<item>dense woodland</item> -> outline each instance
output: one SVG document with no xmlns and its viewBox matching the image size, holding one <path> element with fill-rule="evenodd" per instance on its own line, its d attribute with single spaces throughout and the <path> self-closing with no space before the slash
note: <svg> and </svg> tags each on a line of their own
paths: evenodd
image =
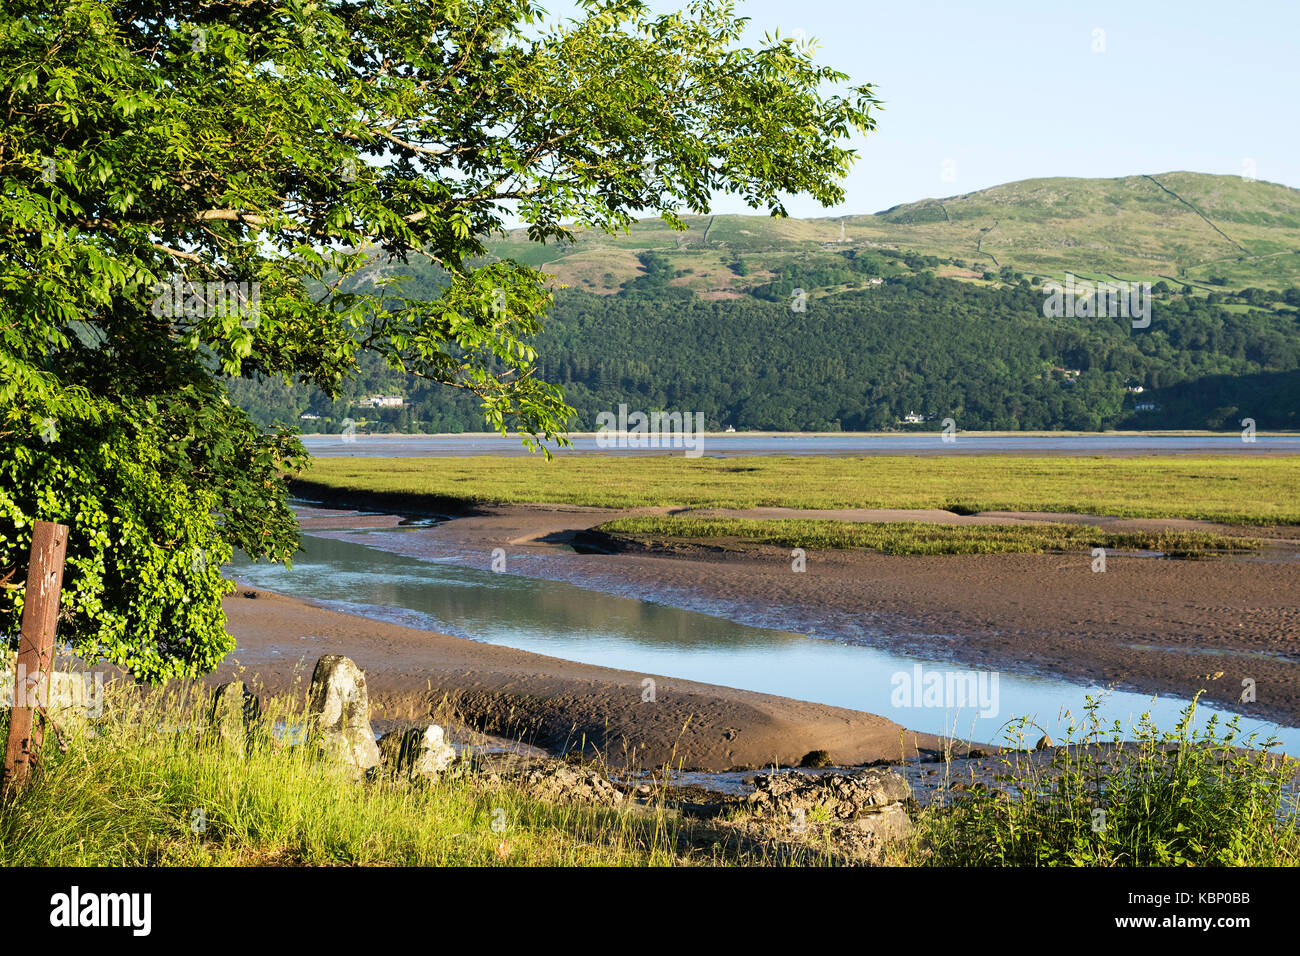
<svg viewBox="0 0 1300 956">
<path fill-rule="evenodd" d="M 1005 269 L 992 286 L 934 276 L 934 257 L 845 252 L 833 264 L 788 265 L 738 298 L 706 300 L 672 282 L 681 275 L 654 252 L 641 254 L 641 272 L 613 296 L 562 289 L 536 343 L 543 377 L 560 385 L 577 413 L 572 429 L 591 430 L 598 412 L 618 408 L 703 412 L 708 427 L 771 430 L 935 430 L 949 416 L 964 430 L 1096 430 L 1110 428 L 1240 428 L 1241 418 L 1254 418 L 1259 429 L 1300 428 L 1300 290 L 1215 292 L 1157 284 L 1151 327 L 1134 330 L 1126 318 L 1045 318 L 1038 283 Z M 338 431 L 349 417 L 366 431 L 459 432 L 485 429 L 474 397 L 392 371 L 371 360 L 336 402 L 313 390 L 266 381 L 232 381 L 232 397 L 262 423 L 297 423 L 304 432 Z M 358 407 L 355 401 L 374 394 L 402 395 L 408 404 L 383 410 Z M 435 293 L 436 280 L 421 275 L 409 287 L 411 295 Z M 901 423 L 910 412 L 926 417 L 920 425 Z M 738 257 L 730 267 L 742 275 L 749 267 Z M 791 306 L 801 289 L 803 312 Z"/>
</svg>

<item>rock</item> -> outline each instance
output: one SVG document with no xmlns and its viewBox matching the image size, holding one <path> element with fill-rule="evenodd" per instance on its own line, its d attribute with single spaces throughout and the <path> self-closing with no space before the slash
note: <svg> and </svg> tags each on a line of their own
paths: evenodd
<svg viewBox="0 0 1300 956">
<path fill-rule="evenodd" d="M 260 700 L 239 681 L 232 681 L 219 686 L 213 695 L 208 715 L 208 731 L 229 750 L 242 754 L 251 743 L 253 727 L 260 716 Z"/>
<path fill-rule="evenodd" d="M 906 801 L 912 797 L 911 785 L 898 772 L 885 768 L 868 768 L 849 774 L 836 773 L 814 776 L 791 772 L 761 776 L 755 779 L 755 791 L 747 798 L 754 815 L 787 818 L 802 812 L 805 817 L 817 810 L 833 819 L 843 820 L 854 819 L 881 807 Z"/>
<path fill-rule="evenodd" d="M 1044 750 L 1055 745 L 1049 735 L 1045 734 L 1036 742 L 1034 750 L 1039 751 Z"/>
<path fill-rule="evenodd" d="M 380 761 L 379 751 L 369 719 L 368 696 L 364 674 L 351 659 L 338 655 L 324 655 L 318 662 L 314 670 L 309 691 L 309 735 L 326 757 L 362 773 L 376 767 Z"/>
<path fill-rule="evenodd" d="M 794 771 L 755 778 L 755 791 L 746 800 L 750 813 L 718 820 L 713 824 L 723 832 L 732 832 L 747 843 L 782 860 L 827 860 L 849 863 L 885 861 L 887 845 L 907 839 L 914 829 L 905 803 L 912 797 L 911 787 L 902 775 L 886 767 L 872 767 L 849 773 L 831 773 L 815 776 Z"/>
<path fill-rule="evenodd" d="M 404 774 L 409 778 L 431 778 L 450 767 L 457 757 L 455 749 L 445 741 L 443 729 L 437 725 L 431 724 L 424 731 L 414 728 L 403 731 L 393 731 L 383 736 L 377 744 L 385 770 L 392 775 Z"/>
<path fill-rule="evenodd" d="M 833 762 L 828 752 L 822 748 L 808 752 L 802 759 L 799 766 L 806 768 L 820 768 L 831 766 Z"/>
<path fill-rule="evenodd" d="M 624 794 L 602 774 L 596 771 L 557 761 L 543 761 L 529 768 L 509 774 L 501 775 L 498 779 L 521 787 L 533 795 L 543 800 L 592 802 L 610 805 L 620 805 L 624 799 Z"/>
<path fill-rule="evenodd" d="M 900 804 L 891 804 L 854 819 L 837 834 L 845 850 L 855 856 L 871 856 L 878 852 L 883 844 L 907 838 L 912 832 L 912 822 L 905 808 Z"/>
</svg>

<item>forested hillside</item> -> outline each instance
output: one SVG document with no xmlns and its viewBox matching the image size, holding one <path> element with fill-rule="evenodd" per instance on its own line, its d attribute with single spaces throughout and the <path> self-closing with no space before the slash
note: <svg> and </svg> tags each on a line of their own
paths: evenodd
<svg viewBox="0 0 1300 956">
<path fill-rule="evenodd" d="M 703 411 L 709 426 L 781 430 L 873 430 L 897 427 L 909 411 L 937 419 L 914 428 L 938 428 L 938 419 L 951 416 L 965 429 L 1234 428 L 1241 417 L 1254 417 L 1261 428 L 1300 428 L 1300 289 L 1278 301 L 1268 294 L 1185 296 L 1175 292 L 1156 297 L 1151 328 L 1134 331 L 1127 319 L 1049 319 L 1042 316 L 1043 292 L 1026 281 L 1002 287 L 982 287 L 924 274 L 888 278 L 881 286 L 808 300 L 804 312 L 793 312 L 787 300 L 702 300 L 689 294 L 660 297 L 644 291 L 602 296 L 576 291 L 561 292 L 538 345 L 544 376 L 561 384 L 578 414 L 575 429 L 591 429 L 597 413 L 624 402 L 634 409 Z M 304 431 L 337 430 L 345 417 L 367 422 L 373 430 L 424 431 L 482 430 L 474 399 L 377 367 L 367 367 L 344 400 L 331 404 L 321 394 L 264 383 L 232 383 L 237 400 L 264 421 L 294 421 L 305 412 L 322 416 L 302 423 Z M 374 394 L 404 395 L 409 403 L 400 408 L 359 411 L 351 402 Z"/>
<path fill-rule="evenodd" d="M 493 252 L 537 264 L 556 276 L 556 302 L 537 345 L 542 376 L 563 386 L 579 431 L 593 429 L 597 412 L 618 409 L 701 411 L 709 428 L 812 430 L 936 429 L 949 416 L 964 429 L 1236 428 L 1248 416 L 1262 429 L 1300 428 L 1300 193 L 1278 185 L 1193 173 L 1109 180 L 1034 180 L 943 200 L 926 200 L 869 217 L 808 221 L 742 217 L 690 220 L 686 233 L 673 233 L 661 223 L 639 223 L 627 237 L 590 236 L 565 246 L 528 244 L 513 234 L 495 244 Z M 314 391 L 266 382 L 233 382 L 231 395 L 261 421 L 297 423 L 305 431 L 338 431 L 349 418 L 362 430 L 451 432 L 484 429 L 475 399 L 369 364 L 337 403 Z M 1093 280 L 1141 279 L 1155 286 L 1151 326 L 1136 330 L 1126 318 L 1045 318 L 1043 282 L 1068 272 Z M 412 275 L 408 295 L 435 295 L 439 276 L 411 265 L 394 270 Z M 401 406 L 373 408 L 356 403 L 376 394 L 402 398 Z"/>
</svg>

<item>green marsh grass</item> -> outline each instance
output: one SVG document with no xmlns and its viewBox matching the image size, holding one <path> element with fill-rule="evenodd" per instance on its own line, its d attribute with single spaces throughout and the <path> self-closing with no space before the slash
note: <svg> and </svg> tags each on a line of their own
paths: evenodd
<svg viewBox="0 0 1300 956">
<path fill-rule="evenodd" d="M 606 522 L 594 530 L 647 542 L 665 539 L 733 539 L 738 543 L 821 549 L 868 549 L 890 554 L 926 555 L 945 554 L 1035 553 L 1105 548 L 1109 550 L 1154 551 L 1177 557 L 1190 557 L 1226 550 L 1250 550 L 1260 543 L 1246 538 L 1199 532 L 1107 532 L 1093 526 L 1057 523 L 1035 523 L 1011 525 L 953 525 L 930 522 L 860 522 L 818 519 L 768 519 L 698 518 L 686 516 L 632 516 Z"/>
<path fill-rule="evenodd" d="M 334 496 L 388 508 L 436 511 L 479 503 L 556 503 L 626 509 L 639 507 L 740 508 L 767 506 L 807 509 L 858 508 L 943 509 L 961 513 L 1006 510 L 1208 520 L 1243 525 L 1300 524 L 1300 459 L 1296 456 L 1197 455 L 1116 457 L 1112 456 L 935 455 L 922 456 L 686 458 L 679 456 L 603 456 L 563 454 L 548 462 L 539 457 L 377 458 L 317 458 L 294 490 L 307 497 Z"/>
</svg>

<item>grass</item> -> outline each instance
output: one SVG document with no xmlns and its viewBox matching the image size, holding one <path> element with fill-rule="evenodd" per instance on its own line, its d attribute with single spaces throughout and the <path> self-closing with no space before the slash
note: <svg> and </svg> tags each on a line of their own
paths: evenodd
<svg viewBox="0 0 1300 956">
<path fill-rule="evenodd" d="M 31 782 L 0 808 L 0 864 L 11 866 L 269 865 L 672 865 L 713 861 L 710 855 L 680 850 L 677 825 L 671 814 L 542 802 L 517 789 L 484 787 L 463 778 L 447 778 L 425 786 L 399 781 L 362 784 L 315 758 L 309 746 L 289 746 L 272 731 L 277 726 L 301 726 L 306 715 L 284 699 L 271 702 L 248 754 L 232 753 L 204 735 L 200 715 L 208 701 L 202 690 L 160 692 L 149 697 L 115 687 L 101 720 L 68 729 L 65 752 L 47 742 L 43 765 Z M 0 730 L 7 733 L 7 716 L 2 716 Z"/>
<path fill-rule="evenodd" d="M 1008 746 L 1022 752 L 1005 755 L 998 788 L 974 786 L 949 807 L 925 816 L 917 848 L 931 865 L 998 866 L 1300 866 L 1300 828 L 1295 801 L 1296 759 L 1267 752 L 1277 742 L 1239 735 L 1239 717 L 1224 725 L 1214 716 L 1201 728 L 1194 728 L 1197 699 L 1188 704 L 1175 728 L 1161 732 L 1145 714 L 1127 734 L 1118 722 L 1105 728 L 1097 715 L 1098 699 L 1089 697 L 1084 719 L 1046 764 L 1023 759 L 1024 743 L 1040 730 L 1024 719 L 1013 724 L 1006 733 Z"/>
<path fill-rule="evenodd" d="M 776 506 L 804 509 L 861 508 L 944 509 L 965 513 L 1006 510 L 1208 520 L 1241 525 L 1300 524 L 1300 463 L 1295 456 L 1235 456 L 1231 455 L 1119 457 L 985 455 L 975 456 L 934 456 L 685 458 L 680 456 L 628 457 L 562 455 L 549 462 L 539 458 L 318 458 L 294 490 L 307 497 L 328 497 L 395 509 L 439 511 L 476 503 L 555 503 L 627 509 L 636 507 L 737 508 Z"/>
<path fill-rule="evenodd" d="M 740 841 L 663 805 L 609 807 L 544 801 L 522 790 L 461 772 L 424 783 L 395 779 L 354 780 L 275 729 L 303 726 L 302 706 L 281 698 L 268 702 L 247 751 L 231 749 L 207 731 L 202 717 L 210 698 L 194 687 L 145 694 L 120 684 L 108 687 L 104 717 L 69 724 L 47 743 L 41 764 L 25 787 L 0 805 L 0 866 L 387 865 L 657 866 L 813 864 L 846 860 L 829 836 L 832 821 L 814 806 L 807 835 L 792 842 L 788 823 L 770 820 L 756 840 Z M 1102 729 L 1091 700 L 1083 734 L 1053 754 L 1050 765 L 1018 762 L 1023 753 L 1008 753 L 999 790 L 973 788 L 952 802 L 914 811 L 915 837 L 886 847 L 884 861 L 894 865 L 1274 865 L 1300 862 L 1293 798 L 1294 760 L 1239 748 L 1262 745 L 1253 738 L 1238 739 L 1236 722 L 1191 730 L 1195 700 L 1173 732 L 1161 733 L 1144 717 L 1133 740 L 1118 747 L 1122 731 Z M 1007 743 L 1023 752 L 1028 720 L 1012 725 Z M 738 804 L 726 819 L 743 821 L 747 812 Z M 0 712 L 0 731 L 7 731 L 7 712 Z"/>
<path fill-rule="evenodd" d="M 1222 550 L 1248 550 L 1259 546 L 1259 542 L 1244 538 L 1199 532 L 1107 532 L 1092 526 L 1055 523 L 1037 523 L 1018 525 L 949 525 L 930 522 L 899 522 L 877 523 L 832 520 L 788 519 L 759 520 L 673 516 L 637 516 L 617 519 L 598 526 L 595 530 L 649 542 L 659 539 L 735 539 L 738 543 L 821 549 L 868 549 L 890 554 L 924 555 L 947 554 L 1034 553 L 1091 549 L 1154 551 L 1178 557 L 1192 557 Z"/>
</svg>

